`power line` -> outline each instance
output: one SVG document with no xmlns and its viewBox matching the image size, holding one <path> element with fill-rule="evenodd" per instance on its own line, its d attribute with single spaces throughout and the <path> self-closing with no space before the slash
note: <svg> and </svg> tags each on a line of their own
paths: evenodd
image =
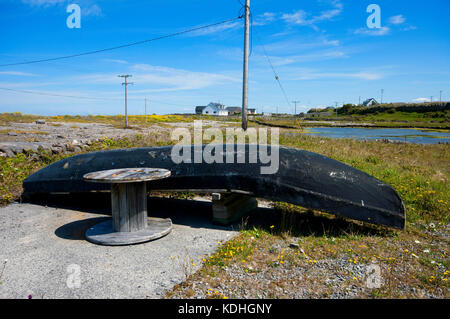
<svg viewBox="0 0 450 319">
<path fill-rule="evenodd" d="M 292 108 L 292 106 L 288 97 L 281 83 L 278 75 L 268 55 L 264 45 L 263 44 L 260 40 L 259 37 L 255 31 L 255 33 L 257 38 L 263 49 L 264 54 L 274 74 L 275 78 L 278 83 L 281 90 L 284 96 L 289 107 Z"/>
<path fill-rule="evenodd" d="M 88 55 L 119 49 L 123 48 L 142 44 L 150 42 L 168 38 L 184 34 L 200 30 L 219 25 L 227 23 L 238 20 L 243 18 L 243 16 L 238 16 L 238 17 L 211 24 L 198 27 L 178 32 L 158 37 L 154 38 L 121 45 L 108 48 L 80 53 L 76 54 L 45 59 L 28 61 L 6 64 L 0 65 L 0 67 L 30 64 L 66 59 Z"/>
<path fill-rule="evenodd" d="M 47 96 L 60 97 L 79 99 L 94 100 L 115 101 L 122 100 L 122 98 L 101 98 L 91 97 L 81 96 L 67 95 L 51 93 L 48 93 L 36 91 L 24 90 L 15 89 L 0 87 L 0 90 L 15 92 L 20 93 L 39 95 Z M 152 98 L 152 101 L 155 102 L 162 104 L 183 107 L 187 105 L 178 104 L 156 100 Z M 133 98 L 128 98 L 128 100 L 137 101 L 137 100 L 141 101 L 143 99 L 139 97 L 131 97 Z"/>
<path fill-rule="evenodd" d="M 39 92 L 26 90 L 22 90 L 7 88 L 0 87 L 0 90 L 10 91 L 22 93 L 40 95 L 48 96 L 63 97 L 81 99 L 101 100 L 118 100 L 115 98 L 100 98 L 90 97 L 80 96 L 66 95 L 50 93 Z"/>
</svg>

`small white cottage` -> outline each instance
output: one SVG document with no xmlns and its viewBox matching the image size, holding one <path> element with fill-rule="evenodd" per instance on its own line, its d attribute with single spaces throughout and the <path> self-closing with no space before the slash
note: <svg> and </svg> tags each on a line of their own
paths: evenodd
<svg viewBox="0 0 450 319">
<path fill-rule="evenodd" d="M 211 102 L 202 110 L 202 114 L 206 115 L 221 116 L 228 116 L 229 112 L 226 110 L 224 105 L 217 103 Z"/>
</svg>

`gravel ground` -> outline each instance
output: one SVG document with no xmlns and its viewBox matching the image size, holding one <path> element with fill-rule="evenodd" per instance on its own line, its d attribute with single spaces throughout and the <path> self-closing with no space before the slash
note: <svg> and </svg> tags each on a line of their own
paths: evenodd
<svg viewBox="0 0 450 319">
<path fill-rule="evenodd" d="M 219 242 L 228 240 L 238 233 L 228 228 L 215 226 L 210 223 L 210 215 L 194 211 L 186 211 L 169 214 L 174 224 L 172 232 L 162 239 L 138 245 L 115 247 L 100 246 L 87 242 L 84 238 L 84 231 L 92 225 L 106 218 L 105 212 L 97 212 L 15 203 L 0 209 L 0 236 L 2 244 L 0 248 L 0 298 L 26 298 L 30 295 L 34 298 L 159 298 L 176 284 L 185 280 L 186 276 L 196 271 L 201 265 L 195 262 L 205 254 L 210 254 L 216 250 Z M 168 217 L 159 215 L 155 211 L 151 216 Z M 80 280 L 77 288 L 77 273 Z"/>
<path fill-rule="evenodd" d="M 220 269 L 216 269 L 210 273 L 206 272 L 194 274 L 185 284 L 179 285 L 165 297 L 169 298 L 186 298 L 201 299 L 205 298 L 234 299 L 264 299 L 271 298 L 294 299 L 315 299 L 319 298 L 340 299 L 368 298 L 372 291 L 367 271 L 370 264 L 355 264 L 349 261 L 349 257 L 327 258 L 306 262 L 294 262 L 287 260 L 283 262 L 267 263 L 270 259 L 274 260 L 278 256 L 296 253 L 303 259 L 303 250 L 291 246 L 292 241 L 301 243 L 301 238 L 291 238 L 288 242 L 280 238 L 268 248 L 259 246 L 253 253 L 252 261 L 244 263 L 233 263 Z M 399 285 L 399 293 L 408 296 L 418 298 L 448 298 L 448 291 L 439 289 L 434 293 L 407 284 Z M 386 285 L 388 280 L 386 267 L 382 266 L 379 284 Z M 273 258 L 266 258 L 269 254 Z"/>
</svg>

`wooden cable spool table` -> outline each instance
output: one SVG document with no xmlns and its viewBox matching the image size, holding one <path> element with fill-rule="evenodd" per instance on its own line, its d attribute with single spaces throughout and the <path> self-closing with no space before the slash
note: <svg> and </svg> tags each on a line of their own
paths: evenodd
<svg viewBox="0 0 450 319">
<path fill-rule="evenodd" d="M 105 221 L 93 226 L 86 231 L 86 239 L 94 243 L 104 245 L 124 245 L 141 243 L 160 238 L 170 233 L 172 227 L 172 223 L 170 219 L 164 219 L 148 218 L 147 213 L 147 191 L 146 182 L 166 178 L 171 175 L 170 171 L 165 169 L 151 168 L 122 168 L 88 173 L 83 176 L 84 180 L 88 182 L 105 183 L 111 183 L 112 220 Z"/>
</svg>

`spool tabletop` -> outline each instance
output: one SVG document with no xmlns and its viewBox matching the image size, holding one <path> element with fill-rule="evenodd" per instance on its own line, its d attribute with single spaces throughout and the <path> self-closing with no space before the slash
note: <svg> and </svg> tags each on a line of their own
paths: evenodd
<svg viewBox="0 0 450 319">
<path fill-rule="evenodd" d="M 156 168 L 123 168 L 121 169 L 116 169 L 100 171 L 88 173 L 83 176 L 84 180 L 89 182 L 106 183 L 131 183 L 148 181 L 162 179 L 170 176 L 171 174 L 169 170 Z"/>
<path fill-rule="evenodd" d="M 170 232 L 172 228 L 172 224 L 170 219 L 161 220 L 152 218 L 148 223 L 147 208 L 147 193 L 146 182 L 165 178 L 170 176 L 170 171 L 165 169 L 153 168 L 123 168 L 86 173 L 83 177 L 86 182 L 111 183 L 112 220 L 107 221 L 96 225 L 86 231 L 86 238 L 90 241 L 98 244 L 107 245 L 123 245 L 140 243 L 159 238 L 164 236 Z"/>
</svg>

